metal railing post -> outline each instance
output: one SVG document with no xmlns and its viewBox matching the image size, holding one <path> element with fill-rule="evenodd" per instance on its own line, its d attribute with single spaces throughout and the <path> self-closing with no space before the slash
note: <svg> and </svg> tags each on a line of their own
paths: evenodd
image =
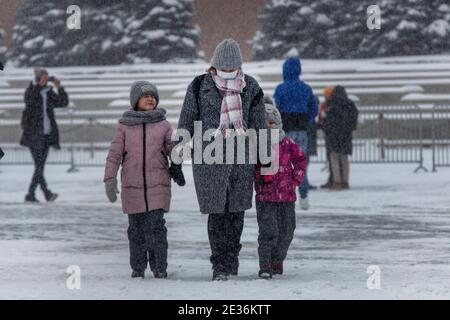
<svg viewBox="0 0 450 320">
<path fill-rule="evenodd" d="M 422 109 L 418 108 L 419 114 L 419 141 L 420 147 L 419 145 L 420 162 L 419 167 L 415 169 L 415 173 L 422 169 L 423 170 L 426 172 L 428 172 L 427 168 L 424 166 L 423 147 L 424 142 L 423 139 L 423 122 Z"/>
<path fill-rule="evenodd" d="M 67 173 L 74 173 L 79 172 L 79 169 L 76 168 L 74 154 L 74 141 L 75 137 L 74 137 L 73 114 L 74 113 L 73 108 L 71 108 L 69 109 L 70 121 L 70 126 L 72 130 L 71 129 L 70 138 L 71 142 L 70 143 L 70 154 L 71 158 L 70 163 L 70 167 L 67 171 Z"/>
<path fill-rule="evenodd" d="M 384 129 L 384 117 L 383 113 L 380 113 L 378 117 L 379 123 L 379 127 L 378 125 L 379 131 L 380 143 L 380 147 L 381 159 L 384 160 L 385 158 L 385 143 L 384 138 L 385 140 L 384 134 L 385 136 Z"/>
</svg>

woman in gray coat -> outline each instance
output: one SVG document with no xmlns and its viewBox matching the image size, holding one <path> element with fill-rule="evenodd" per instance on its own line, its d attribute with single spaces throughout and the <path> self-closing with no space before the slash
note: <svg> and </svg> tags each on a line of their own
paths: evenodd
<svg viewBox="0 0 450 320">
<path fill-rule="evenodd" d="M 256 80 L 242 72 L 242 59 L 239 44 L 231 39 L 225 39 L 216 48 L 212 58 L 211 67 L 207 73 L 196 77 L 188 87 L 177 128 L 189 131 L 191 138 L 194 133 L 194 122 L 201 121 L 201 131 L 197 133 L 203 135 L 208 130 L 215 130 L 214 140 L 223 139 L 224 149 L 226 145 L 225 139 L 229 133 L 228 129 L 234 129 L 237 135 L 246 135 L 246 130 L 253 128 L 259 138 L 259 129 L 266 129 L 265 118 L 265 109 L 263 99 L 263 92 Z M 228 275 L 237 275 L 239 266 L 238 257 L 241 247 L 240 241 L 244 222 L 244 211 L 252 207 L 253 188 L 255 173 L 255 164 L 250 161 L 248 148 L 246 148 L 245 164 L 239 164 L 235 161 L 231 164 L 225 163 L 225 150 L 223 155 L 224 163 L 206 163 L 203 158 L 197 162 L 193 156 L 193 174 L 197 197 L 201 212 L 208 215 L 208 234 L 212 253 L 210 258 L 213 269 L 213 280 L 227 280 Z M 204 140 L 197 149 L 194 141 L 194 152 L 203 152 L 210 142 Z M 238 157 L 234 152 L 234 161 Z"/>
</svg>

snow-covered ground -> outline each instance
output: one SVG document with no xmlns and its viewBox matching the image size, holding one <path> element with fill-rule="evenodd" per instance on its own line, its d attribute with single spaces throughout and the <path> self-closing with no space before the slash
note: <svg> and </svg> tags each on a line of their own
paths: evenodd
<svg viewBox="0 0 450 320">
<path fill-rule="evenodd" d="M 52 191 L 60 193 L 57 203 L 32 205 L 22 203 L 32 171 L 30 166 L 2 166 L 0 176 L 0 299 L 48 299 L 52 298 L 73 299 L 357 299 L 450 299 L 450 169 L 440 168 L 438 173 L 412 173 L 417 165 L 353 165 L 351 169 L 351 190 L 342 192 L 314 191 L 310 193 L 311 210 L 304 212 L 297 211 L 297 229 L 285 266 L 285 275 L 276 277 L 270 281 L 258 280 L 257 236 L 258 232 L 254 207 L 247 212 L 243 240 L 240 275 L 227 282 L 211 282 L 210 253 L 206 229 L 207 217 L 199 214 L 190 166 L 184 168 L 188 183 L 185 188 L 173 187 L 172 211 L 166 216 L 169 242 L 169 279 L 157 280 L 149 276 L 144 280 L 130 278 L 128 244 L 126 235 L 127 219 L 121 212 L 120 203 L 112 205 L 106 201 L 102 182 L 103 168 L 83 168 L 80 173 L 66 174 L 67 166 L 48 166 L 45 172 Z M 81 268 L 81 290 L 66 289 L 66 268 L 74 264 Z M 381 270 L 381 286 L 379 290 L 368 290 L 367 284 L 369 265 L 377 265 Z M 316 185 L 325 181 L 327 173 L 321 171 L 323 165 L 312 165 L 310 170 L 311 182 Z"/>
</svg>

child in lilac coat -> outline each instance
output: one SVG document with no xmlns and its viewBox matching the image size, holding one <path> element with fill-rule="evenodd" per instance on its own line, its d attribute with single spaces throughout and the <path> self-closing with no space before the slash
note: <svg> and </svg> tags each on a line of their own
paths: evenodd
<svg viewBox="0 0 450 320">
<path fill-rule="evenodd" d="M 170 210 L 171 192 L 171 177 L 168 159 L 172 146 L 171 136 L 173 131 L 170 124 L 165 118 L 166 111 L 158 107 L 159 97 L 157 88 L 149 82 L 143 81 L 133 83 L 130 94 L 131 109 L 125 112 L 121 118 L 107 157 L 104 179 L 107 197 L 111 202 L 115 202 L 117 198 L 117 173 L 121 165 L 121 195 L 123 212 L 128 215 L 129 222 L 128 235 L 130 251 L 130 262 L 133 278 L 139 277 L 144 278 L 148 262 L 155 278 L 167 278 L 167 230 L 165 226 L 164 214 Z"/>
</svg>

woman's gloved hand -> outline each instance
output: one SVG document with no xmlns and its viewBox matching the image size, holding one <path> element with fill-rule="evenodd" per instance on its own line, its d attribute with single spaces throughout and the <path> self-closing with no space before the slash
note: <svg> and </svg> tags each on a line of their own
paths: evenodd
<svg viewBox="0 0 450 320">
<path fill-rule="evenodd" d="M 169 172 L 172 178 L 179 186 L 183 186 L 186 184 L 184 176 L 182 169 L 182 165 L 180 164 L 176 164 L 173 162 L 172 161 L 169 170 Z"/>
</svg>

